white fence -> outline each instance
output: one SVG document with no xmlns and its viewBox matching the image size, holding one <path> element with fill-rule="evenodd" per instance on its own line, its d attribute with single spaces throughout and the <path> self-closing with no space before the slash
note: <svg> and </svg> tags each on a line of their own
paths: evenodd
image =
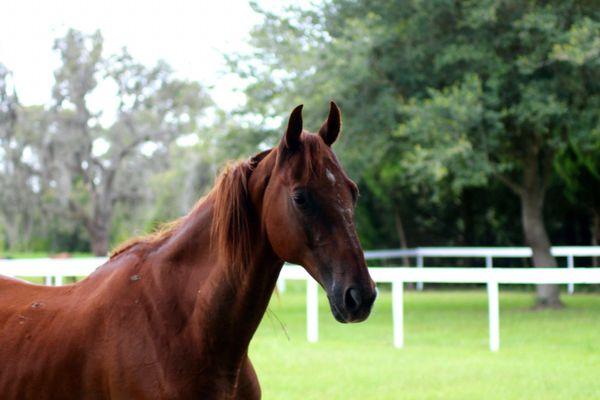
<svg viewBox="0 0 600 400">
<path fill-rule="evenodd" d="M 30 277 L 45 277 L 45 284 L 60 286 L 63 282 L 63 277 L 68 276 L 87 276 L 97 268 L 106 262 L 108 258 L 98 257 L 93 258 L 77 258 L 55 259 L 48 258 L 30 259 L 0 259 L 0 274 L 9 276 Z"/>
<path fill-rule="evenodd" d="M 499 300 L 499 284 L 589 284 L 600 283 L 600 268 L 577 268 L 573 269 L 559 268 L 500 268 L 496 269 L 486 268 L 408 268 L 404 267 L 390 268 L 370 268 L 372 278 L 378 283 L 387 282 L 392 284 L 393 341 L 395 346 L 401 349 L 404 345 L 404 327 L 403 318 L 404 312 L 403 297 L 404 283 L 409 282 L 464 283 L 481 283 L 487 285 L 489 325 L 489 347 L 491 351 L 499 351 L 500 343 Z M 316 342 L 318 338 L 318 285 L 300 266 L 284 266 L 281 277 L 288 280 L 297 279 L 307 280 L 307 339 L 311 342 Z"/>
<path fill-rule="evenodd" d="M 423 268 L 424 264 L 425 258 L 480 258 L 485 260 L 485 268 L 493 268 L 493 262 L 494 258 L 532 258 L 532 250 L 528 247 L 421 247 L 413 249 L 398 249 L 366 251 L 365 256 L 366 260 L 375 259 L 397 259 L 405 257 L 416 258 L 416 268 Z M 600 256 L 600 246 L 556 246 L 551 248 L 552 255 L 556 257 L 566 258 L 567 264 L 567 268 L 575 268 L 575 257 L 589 257 Z M 574 292 L 574 284 L 568 284 L 568 291 L 570 295 Z M 423 290 L 423 282 L 417 282 L 417 290 Z"/>
<path fill-rule="evenodd" d="M 567 284 L 571 294 L 575 284 L 589 284 L 600 283 L 600 268 L 575 268 L 575 257 L 584 257 L 600 256 L 600 246 L 592 247 L 552 247 L 553 256 L 567 258 L 567 268 L 493 268 L 493 258 L 531 258 L 531 249 L 523 247 L 503 248 L 482 247 L 460 248 L 421 248 L 405 250 L 381 250 L 364 252 L 367 259 L 395 259 L 405 257 L 414 257 L 418 268 L 395 267 L 376 267 L 370 268 L 371 275 L 377 283 L 387 282 L 392 284 L 393 343 L 397 348 L 404 347 L 403 312 L 403 290 L 405 282 L 416 282 L 421 290 L 424 283 L 479 283 L 487 285 L 489 322 L 489 346 L 491 351 L 497 351 L 500 345 L 498 284 Z M 61 285 L 65 276 L 86 276 L 106 261 L 106 258 L 45 259 L 0 260 L 0 273 L 5 275 L 27 277 L 45 277 L 45 284 Z M 318 341 L 318 285 L 300 266 L 285 265 L 281 273 L 278 286 L 281 291 L 285 290 L 285 280 L 303 280 L 307 282 L 307 339 L 311 342 Z M 484 258 L 486 268 L 424 268 L 424 258 L 458 258 Z"/>
</svg>

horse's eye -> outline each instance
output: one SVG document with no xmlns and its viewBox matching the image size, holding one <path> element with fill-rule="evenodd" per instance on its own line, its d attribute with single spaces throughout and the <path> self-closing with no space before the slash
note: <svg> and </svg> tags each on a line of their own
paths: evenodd
<svg viewBox="0 0 600 400">
<path fill-rule="evenodd" d="M 303 191 L 295 191 L 293 195 L 293 199 L 296 205 L 297 205 L 301 207 L 305 206 L 308 202 L 307 196 L 305 192 Z"/>
</svg>

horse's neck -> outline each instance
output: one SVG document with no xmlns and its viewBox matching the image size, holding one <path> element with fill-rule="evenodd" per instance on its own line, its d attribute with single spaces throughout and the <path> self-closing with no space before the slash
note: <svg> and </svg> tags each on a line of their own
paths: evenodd
<svg viewBox="0 0 600 400">
<path fill-rule="evenodd" d="M 184 324 L 189 333 L 189 340 L 195 341 L 191 348 L 197 348 L 205 350 L 207 346 L 214 349 L 223 362 L 235 364 L 246 352 L 250 341 L 266 309 L 283 262 L 275 255 L 265 235 L 257 226 L 253 226 L 252 260 L 235 274 L 224 265 L 218 261 L 214 248 L 210 244 L 211 237 L 210 230 L 212 219 L 212 205 L 209 199 L 204 207 L 200 207 L 178 230 L 172 238 L 163 245 L 157 256 L 161 259 L 160 264 L 155 270 L 155 279 L 164 292 L 165 299 L 170 298 L 165 304 L 172 310 L 174 304 L 180 304 L 172 317 L 177 319 L 173 326 L 177 327 Z"/>
<path fill-rule="evenodd" d="M 204 344 L 210 343 L 210 347 L 217 350 L 217 354 L 225 363 L 230 362 L 234 365 L 246 354 L 248 346 L 265 312 L 274 289 L 282 263 L 267 246 L 255 246 L 254 251 L 254 258 L 241 272 L 241 276 L 233 277 L 222 268 L 217 268 L 210 275 L 204 286 L 207 290 L 207 294 L 199 293 L 197 299 L 194 318 L 196 322 L 194 326 L 196 337 Z"/>
</svg>

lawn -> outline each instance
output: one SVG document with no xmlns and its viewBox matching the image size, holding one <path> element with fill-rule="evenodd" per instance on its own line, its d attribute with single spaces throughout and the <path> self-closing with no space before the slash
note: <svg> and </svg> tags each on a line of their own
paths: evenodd
<svg viewBox="0 0 600 400">
<path fill-rule="evenodd" d="M 258 374 L 265 399 L 556 399 L 600 399 L 600 295 L 580 294 L 562 297 L 568 306 L 561 311 L 531 312 L 532 293 L 501 290 L 501 350 L 492 354 L 488 349 L 487 314 L 487 299 L 484 290 L 405 292 L 405 349 L 395 349 L 392 345 L 391 297 L 389 292 L 382 290 L 369 320 L 361 324 L 345 325 L 335 322 L 329 311 L 324 294 L 321 293 L 320 320 L 320 342 L 308 344 L 305 338 L 305 291 L 302 283 L 289 284 L 286 292 L 274 297 L 267 313 L 251 345 L 250 354 Z"/>
</svg>

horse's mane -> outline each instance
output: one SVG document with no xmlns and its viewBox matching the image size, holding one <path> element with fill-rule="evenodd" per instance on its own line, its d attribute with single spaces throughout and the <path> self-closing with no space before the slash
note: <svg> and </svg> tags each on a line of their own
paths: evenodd
<svg viewBox="0 0 600 400">
<path fill-rule="evenodd" d="M 211 227 L 211 247 L 216 251 L 220 261 L 235 269 L 241 269 L 250 261 L 252 253 L 249 215 L 251 211 L 248 193 L 248 179 L 253 168 L 247 161 L 227 166 L 218 178 L 214 191 L 213 215 Z"/>
<path fill-rule="evenodd" d="M 249 218 L 251 207 L 248 194 L 248 179 L 256 166 L 271 150 L 267 150 L 256 155 L 248 160 L 227 164 L 216 180 L 215 185 L 208 194 L 200 199 L 188 214 L 173 221 L 163 224 L 155 231 L 147 235 L 132 238 L 119 245 L 110 255 L 111 259 L 139 244 L 144 244 L 153 247 L 159 245 L 169 238 L 187 221 L 195 215 L 197 210 L 206 202 L 212 201 L 211 248 L 217 251 L 219 260 L 236 269 L 242 269 L 249 261 L 252 255 L 250 223 Z"/>
</svg>

